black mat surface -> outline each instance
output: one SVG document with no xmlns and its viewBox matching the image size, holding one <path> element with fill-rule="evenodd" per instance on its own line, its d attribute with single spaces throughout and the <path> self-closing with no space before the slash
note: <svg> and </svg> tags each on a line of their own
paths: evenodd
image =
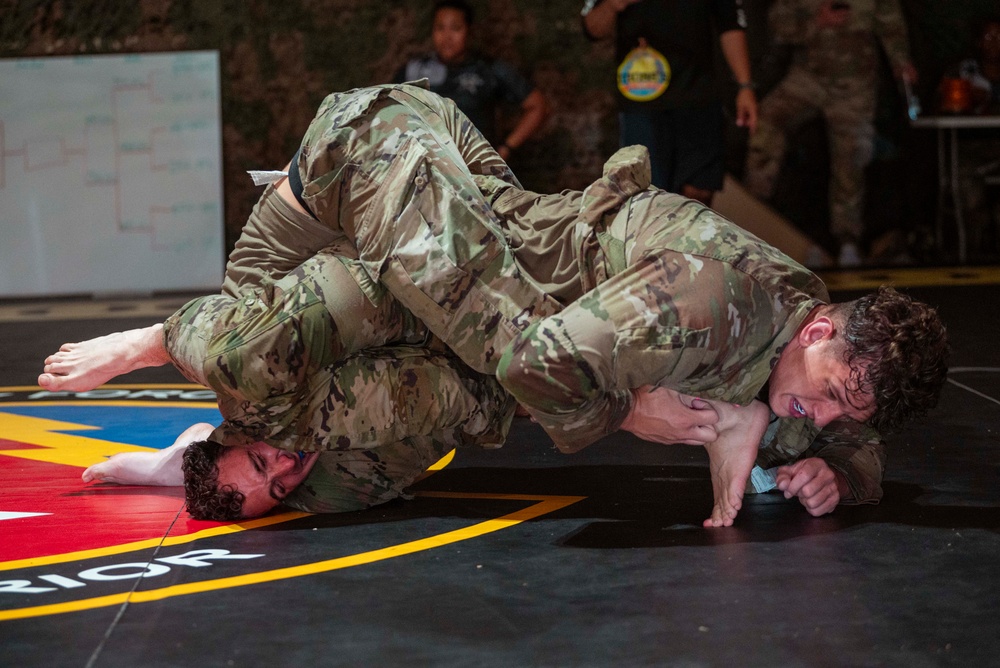
<svg viewBox="0 0 1000 668">
<path fill-rule="evenodd" d="M 953 370 L 939 406 L 927 420 L 890 437 L 884 502 L 877 506 L 842 508 L 823 518 L 810 518 L 797 503 L 772 494 L 748 498 L 734 528 L 704 531 L 699 524 L 711 510 L 711 490 L 704 452 L 696 447 L 651 445 L 626 436 L 613 436 L 573 456 L 559 455 L 537 426 L 519 420 L 506 446 L 498 451 L 460 451 L 450 465 L 415 487 L 416 498 L 362 513 L 308 517 L 120 554 L 9 570 L 0 577 L 40 584 L 39 575 L 57 574 L 75 581 L 84 569 L 160 563 L 156 577 L 87 583 L 88 599 L 136 590 L 128 602 L 0 622 L 0 666 L 258 666 L 262 665 L 649 666 L 977 666 L 1000 665 L 1000 445 L 1000 311 L 997 285 L 913 289 L 908 292 L 939 306 L 953 337 Z M 104 320 L 0 324 L 0 385 L 31 385 L 44 356 L 61 343 L 149 322 Z M 117 381 L 135 384 L 184 382 L 170 370 L 152 370 Z M 0 590 L 0 612 L 26 607 L 24 596 Z M 80 598 L 76 589 L 60 589 L 61 602 Z"/>
</svg>

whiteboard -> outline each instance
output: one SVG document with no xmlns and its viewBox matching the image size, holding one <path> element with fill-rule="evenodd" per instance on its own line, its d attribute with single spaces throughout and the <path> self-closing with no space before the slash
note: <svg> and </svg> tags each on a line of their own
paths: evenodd
<svg viewBox="0 0 1000 668">
<path fill-rule="evenodd" d="M 217 291 L 224 266 L 219 71 L 218 52 L 180 52 L 172 53 L 0 60 L 0 296 L 140 293 L 195 289 Z"/>
</svg>

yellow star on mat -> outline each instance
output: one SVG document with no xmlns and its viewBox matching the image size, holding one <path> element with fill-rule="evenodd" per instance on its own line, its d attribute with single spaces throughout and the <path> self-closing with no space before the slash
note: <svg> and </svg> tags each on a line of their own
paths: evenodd
<svg viewBox="0 0 1000 668">
<path fill-rule="evenodd" d="M 49 419 L 0 412 L 0 421 L 5 439 L 40 446 L 39 448 L 0 450 L 0 455 L 4 455 L 36 461 L 74 466 L 85 468 L 109 456 L 122 452 L 148 452 L 156 449 L 81 436 L 77 434 L 57 433 L 63 431 L 99 430 L 99 427 Z"/>
</svg>

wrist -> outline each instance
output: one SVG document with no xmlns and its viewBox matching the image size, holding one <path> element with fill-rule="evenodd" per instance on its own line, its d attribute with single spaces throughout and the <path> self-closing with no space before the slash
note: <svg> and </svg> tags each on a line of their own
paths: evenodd
<svg viewBox="0 0 1000 668">
<path fill-rule="evenodd" d="M 835 477 L 835 482 L 841 501 L 846 499 L 848 500 L 853 498 L 853 494 L 851 491 L 849 483 L 843 473 L 835 469 L 832 469 Z"/>
<path fill-rule="evenodd" d="M 756 83 L 752 80 L 748 80 L 743 82 L 737 82 L 737 88 L 739 91 L 746 90 L 756 91 Z"/>
</svg>

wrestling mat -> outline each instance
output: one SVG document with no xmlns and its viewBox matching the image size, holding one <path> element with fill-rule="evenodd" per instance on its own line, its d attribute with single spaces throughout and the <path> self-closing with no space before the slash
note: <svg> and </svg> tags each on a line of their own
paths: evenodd
<svg viewBox="0 0 1000 668">
<path fill-rule="evenodd" d="M 884 502 L 876 506 L 845 508 L 816 519 L 779 495 L 748 496 L 735 527 L 710 531 L 699 528 L 712 503 L 704 450 L 683 446 L 662 447 L 617 434 L 573 456 L 558 454 L 540 428 L 518 419 L 507 445 L 498 451 L 460 450 L 412 490 L 412 498 L 364 512 L 322 516 L 280 511 L 254 521 L 229 524 L 193 521 L 185 513 L 181 490 L 81 483 L 83 468 L 115 452 L 167 446 L 190 423 L 219 420 L 210 392 L 187 383 L 171 369 L 144 370 L 85 393 L 47 393 L 33 384 L 43 358 L 62 343 L 161 321 L 164 314 L 120 308 L 96 315 L 33 304 L 6 305 L 8 317 L 0 316 L 0 577 L 0 666 L 64 666 L 453 665 L 538 666 L 671 665 L 995 665 L 1000 652 L 1000 580 L 995 574 L 1000 539 L 1000 353 L 995 343 L 1000 324 L 996 284 L 913 287 L 909 292 L 938 306 L 952 333 L 953 369 L 939 406 L 928 420 L 890 437 Z"/>
</svg>

